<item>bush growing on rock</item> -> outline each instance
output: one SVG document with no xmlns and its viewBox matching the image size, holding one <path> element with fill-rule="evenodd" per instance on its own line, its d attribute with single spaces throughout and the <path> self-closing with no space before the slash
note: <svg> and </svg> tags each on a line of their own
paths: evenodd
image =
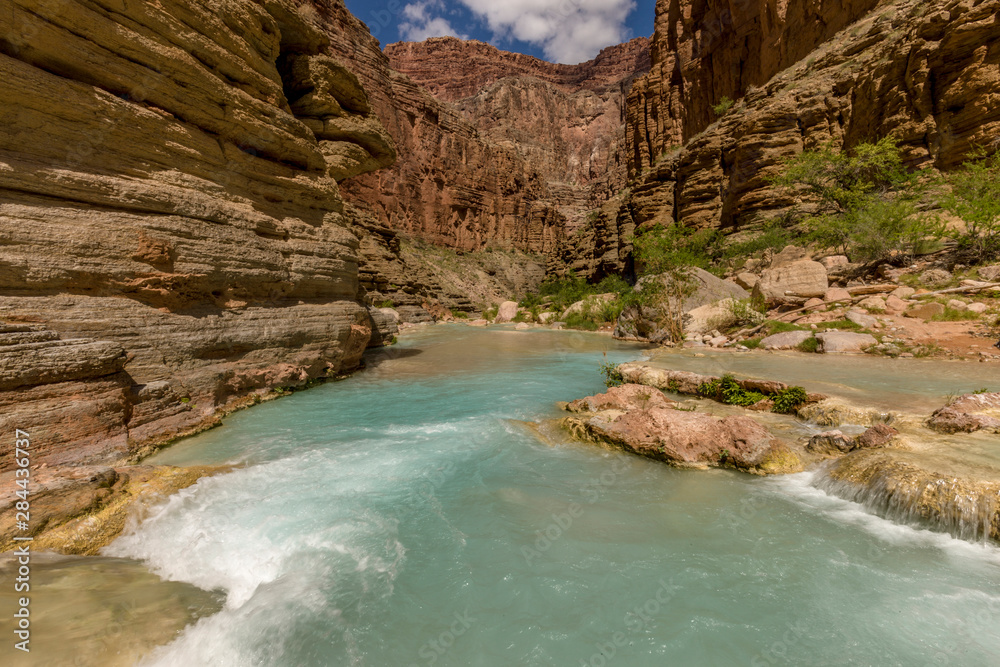
<svg viewBox="0 0 1000 667">
<path fill-rule="evenodd" d="M 991 157 L 983 148 L 974 152 L 963 168 L 949 175 L 946 180 L 951 187 L 951 192 L 942 202 L 945 208 L 965 222 L 966 226 L 964 233 L 959 237 L 959 250 L 967 259 L 977 263 L 993 259 L 1000 255 L 1000 152 L 995 152 Z"/>
<path fill-rule="evenodd" d="M 894 138 L 886 137 L 874 143 L 861 143 L 850 151 L 837 151 L 830 144 L 816 150 L 806 151 L 786 161 L 783 173 L 773 180 L 777 186 L 808 192 L 819 202 L 819 215 L 808 220 L 810 239 L 823 248 L 837 250 L 854 261 L 868 262 L 911 257 L 921 252 L 928 242 L 943 237 L 943 225 L 935 218 L 918 212 L 917 203 L 926 191 L 925 179 L 908 172 L 903 163 L 901 152 Z"/>
</svg>

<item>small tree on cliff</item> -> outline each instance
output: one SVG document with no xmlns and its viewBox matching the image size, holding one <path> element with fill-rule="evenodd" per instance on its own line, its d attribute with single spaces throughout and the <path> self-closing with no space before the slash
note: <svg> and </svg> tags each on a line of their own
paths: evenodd
<svg viewBox="0 0 1000 667">
<path fill-rule="evenodd" d="M 828 144 L 818 149 L 804 152 L 786 161 L 782 173 L 772 181 L 781 187 L 811 194 L 818 207 L 816 214 L 807 220 L 811 240 L 826 248 L 835 249 L 857 261 L 884 261 L 893 257 L 910 259 L 928 239 L 939 238 L 943 232 L 940 222 L 929 216 L 918 213 L 917 202 L 926 190 L 927 179 L 906 169 L 896 138 L 886 137 L 874 143 L 862 143 L 849 151 L 838 151 Z"/>
</svg>

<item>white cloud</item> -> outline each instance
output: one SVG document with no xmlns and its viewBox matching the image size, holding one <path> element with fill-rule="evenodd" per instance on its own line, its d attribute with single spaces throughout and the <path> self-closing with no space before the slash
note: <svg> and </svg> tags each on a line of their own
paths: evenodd
<svg viewBox="0 0 1000 667">
<path fill-rule="evenodd" d="M 593 58 L 601 48 L 625 41 L 627 33 L 625 21 L 635 6 L 635 0 L 461 0 L 459 1 L 484 20 L 497 38 L 510 37 L 540 46 L 548 59 L 561 63 L 574 64 Z"/>
<path fill-rule="evenodd" d="M 405 6 L 402 13 L 406 20 L 399 27 L 400 36 L 406 41 L 422 41 L 431 37 L 454 36 L 463 39 L 469 38 L 455 30 L 447 20 L 439 16 L 432 16 L 432 10 L 444 10 L 443 0 L 422 0 Z"/>
</svg>

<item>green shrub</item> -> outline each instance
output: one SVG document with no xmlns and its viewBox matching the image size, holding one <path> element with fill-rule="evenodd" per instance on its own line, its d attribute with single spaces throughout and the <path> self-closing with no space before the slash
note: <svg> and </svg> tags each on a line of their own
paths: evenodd
<svg viewBox="0 0 1000 667">
<path fill-rule="evenodd" d="M 810 337 L 800 343 L 795 347 L 798 351 L 806 353 L 818 353 L 819 341 L 816 337 Z"/>
<path fill-rule="evenodd" d="M 469 313 L 459 310 L 451 309 L 450 311 L 453 317 L 457 319 L 469 319 Z"/>
<path fill-rule="evenodd" d="M 950 187 L 950 192 L 941 203 L 944 207 L 965 222 L 966 228 L 959 238 L 959 250 L 973 262 L 981 262 L 993 259 L 1000 255 L 1000 151 L 989 155 L 985 149 L 980 148 L 973 152 L 963 168 L 948 175 L 945 180 Z"/>
<path fill-rule="evenodd" d="M 624 384 L 624 379 L 622 373 L 618 370 L 617 365 L 610 362 L 605 362 L 600 366 L 600 370 L 605 378 L 605 385 L 610 388 Z"/>
<path fill-rule="evenodd" d="M 720 382 L 720 391 L 723 403 L 745 407 L 753 405 L 764 399 L 764 395 L 758 392 L 745 390 L 739 384 L 731 375 L 724 375 Z"/>
<path fill-rule="evenodd" d="M 944 234 L 944 227 L 937 218 L 918 213 L 917 201 L 927 189 L 918 175 L 908 173 L 895 138 L 886 137 L 874 143 L 861 143 L 849 151 L 838 151 L 827 145 L 820 149 L 804 152 L 786 161 L 783 172 L 771 182 L 783 188 L 805 190 L 819 201 L 820 213 L 806 222 L 810 232 L 808 239 L 823 248 L 835 249 L 858 262 L 884 261 L 902 255 L 906 258 L 919 254 Z"/>
<path fill-rule="evenodd" d="M 387 299 L 382 301 L 375 304 L 375 307 L 382 308 L 394 308 L 394 301 L 391 299 Z"/>
<path fill-rule="evenodd" d="M 773 412 L 781 414 L 789 414 L 795 412 L 807 399 L 807 393 L 804 388 L 797 386 L 792 386 L 775 395 L 773 399 L 774 404 L 772 410 Z"/>
<path fill-rule="evenodd" d="M 954 322 L 959 321 L 971 321 L 980 319 L 980 314 L 967 310 L 962 310 L 946 307 L 943 313 L 932 317 L 932 321 Z"/>
<path fill-rule="evenodd" d="M 734 101 L 727 96 L 723 96 L 718 103 L 712 107 L 714 114 L 719 117 L 723 116 L 734 106 Z"/>
</svg>

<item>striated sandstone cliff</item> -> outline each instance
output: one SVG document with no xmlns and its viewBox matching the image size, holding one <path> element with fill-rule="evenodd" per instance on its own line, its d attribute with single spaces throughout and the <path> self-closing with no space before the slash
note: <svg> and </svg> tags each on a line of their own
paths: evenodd
<svg viewBox="0 0 1000 667">
<path fill-rule="evenodd" d="M 595 59 L 578 65 L 551 64 L 529 56 L 504 52 L 478 41 L 464 41 L 453 38 L 435 38 L 419 43 L 400 43 L 385 47 L 392 66 L 444 101 L 451 102 L 478 131 L 492 143 L 512 147 L 542 175 L 571 232 L 579 226 L 585 213 L 625 186 L 628 177 L 624 137 L 625 101 L 635 77 L 649 70 L 649 39 L 641 38 L 604 49 Z"/>
<path fill-rule="evenodd" d="M 703 130 L 699 121 L 685 127 L 684 134 L 699 130 L 683 147 L 662 158 L 640 180 L 632 198 L 638 222 L 678 220 L 692 226 L 728 227 L 786 210 L 794 201 L 770 187 L 765 177 L 776 172 L 783 158 L 828 142 L 846 147 L 891 133 L 905 146 L 910 165 L 947 169 L 960 163 L 972 146 L 995 143 L 1000 126 L 1000 0 L 951 0 L 933 5 L 915 0 L 901 0 L 884 4 L 818 46 L 807 57 L 753 89 L 719 120 Z M 647 164 L 646 152 L 664 144 L 662 135 L 645 147 L 636 147 L 635 164 Z"/>
<path fill-rule="evenodd" d="M 358 245 L 336 181 L 389 164 L 396 157 L 393 142 L 380 125 L 356 76 L 329 55 L 329 38 L 289 0 L 169 0 L 159 3 L 124 3 L 111 0 L 0 0 L 0 122 L 6 130 L 0 137 L 0 321 L 11 323 L 0 331 L 1 430 L 28 429 L 37 448 L 33 463 L 107 463 L 130 459 L 158 442 L 213 422 L 215 415 L 271 386 L 299 384 L 356 367 L 371 335 L 371 318 L 358 301 Z M 9 449 L 0 453 L 0 470 L 9 468 Z"/>
<path fill-rule="evenodd" d="M 515 248 L 536 254 L 550 250 L 563 234 L 564 221 L 542 175 L 512 147 L 490 142 L 453 106 L 436 99 L 414 81 L 394 69 L 365 25 L 348 12 L 341 0 L 295 0 L 304 8 L 317 16 L 331 42 L 331 51 L 357 76 L 368 93 L 374 111 L 397 145 L 399 158 L 393 167 L 344 182 L 345 198 L 370 213 L 378 224 L 438 245 L 463 250 L 477 250 L 490 246 Z"/>
<path fill-rule="evenodd" d="M 902 142 L 911 166 L 955 167 L 974 145 L 991 146 L 1000 132 L 1000 0 L 949 0 L 932 4 L 915 0 L 822 3 L 811 0 L 780 4 L 752 1 L 698 0 L 684 4 L 669 0 L 659 0 L 650 74 L 636 81 L 628 98 L 627 133 L 633 187 L 618 215 L 637 225 L 678 222 L 689 226 L 734 229 L 758 219 L 780 215 L 797 202 L 767 182 L 785 158 L 829 142 L 846 147 L 892 133 Z M 596 267 L 616 244 L 606 239 L 603 246 L 568 242 L 557 253 L 575 265 Z M 711 107 L 725 96 L 738 101 L 719 119 Z M 619 254 L 628 255 L 627 239 L 618 240 Z"/>
</svg>

